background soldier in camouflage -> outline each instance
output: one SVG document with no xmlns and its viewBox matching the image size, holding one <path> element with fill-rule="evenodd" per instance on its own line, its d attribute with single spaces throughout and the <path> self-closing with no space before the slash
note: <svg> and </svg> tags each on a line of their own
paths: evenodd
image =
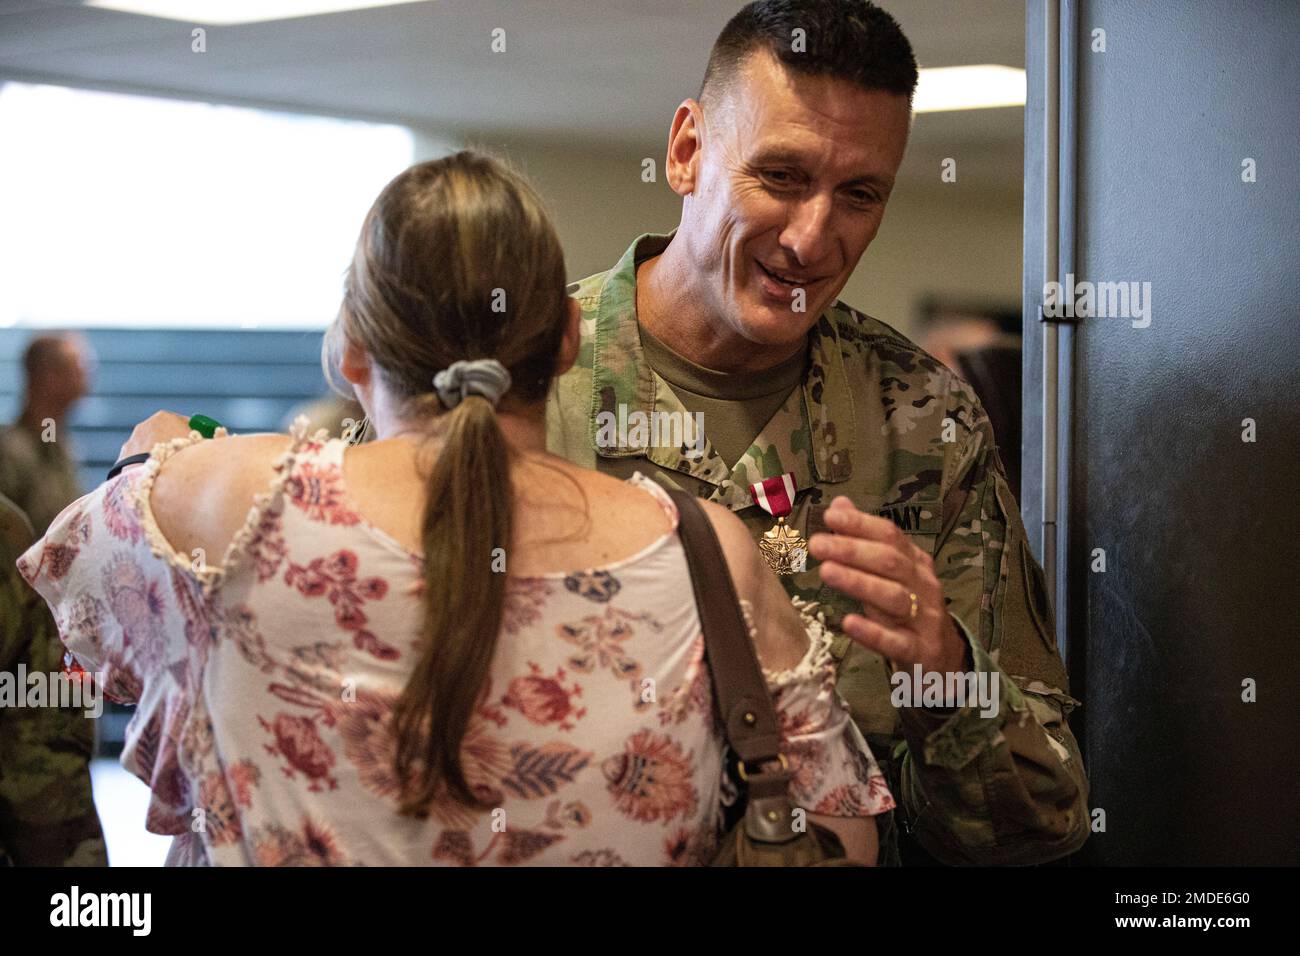
<svg viewBox="0 0 1300 956">
<path fill-rule="evenodd" d="M 67 505 L 82 495 L 73 448 L 66 422 L 77 402 L 88 393 L 95 356 L 84 336 L 72 333 L 35 336 L 27 345 L 23 358 L 25 381 L 22 410 L 14 423 L 0 427 L 0 494 L 9 498 L 24 514 L 40 538 L 51 522 Z"/>
<path fill-rule="evenodd" d="M 94 725 L 81 707 L 46 707 L 0 708 L 0 865 L 43 866 L 107 866 L 106 847 L 92 798 L 89 765 L 94 745 Z M 61 673 L 64 649 L 46 602 L 20 578 L 15 561 L 37 539 L 24 514 L 9 500 L 0 495 L 0 670 L 14 675 L 21 661 L 28 672 Z"/>
<path fill-rule="evenodd" d="M 1055 645 L 1050 606 L 986 415 L 969 385 L 899 333 L 835 299 L 878 228 L 906 143 L 917 68 L 909 44 L 890 16 L 862 0 L 763 0 L 739 12 L 716 42 L 700 98 L 680 105 L 672 125 L 666 171 L 684 204 L 680 227 L 670 236 L 640 236 L 614 268 L 570 287 L 583 309 L 579 363 L 557 383 L 548 411 L 549 448 L 579 464 L 624 477 L 638 470 L 734 509 L 758 538 L 773 521 L 752 502 L 748 485 L 790 470 L 799 488 L 791 523 L 812 539 L 808 571 L 785 579 L 792 595 L 818 600 L 834 628 L 867 639 L 876 653 L 840 635 L 838 687 L 886 772 L 899 803 L 904 833 L 882 831 L 882 857 L 962 863 L 1022 864 L 1052 860 L 1076 850 L 1088 836 L 1087 779 L 1066 717 L 1074 705 Z M 974 702 L 957 709 L 893 707 L 890 676 L 917 663 L 932 672 L 980 671 L 998 680 L 1000 712 L 981 718 Z M 705 413 L 704 450 L 598 440 L 598 414 Z M 763 387 L 793 371 L 795 379 L 784 394 Z"/>
</svg>

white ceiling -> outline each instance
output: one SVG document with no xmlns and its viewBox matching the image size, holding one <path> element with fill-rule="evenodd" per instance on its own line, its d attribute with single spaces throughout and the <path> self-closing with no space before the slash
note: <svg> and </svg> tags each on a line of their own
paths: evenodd
<svg viewBox="0 0 1300 956">
<path fill-rule="evenodd" d="M 695 93 L 713 38 L 741 2 L 734 0 L 442 0 L 239 26 L 207 27 L 207 53 L 192 53 L 189 23 L 83 7 L 78 0 L 0 0 L 0 78 L 65 83 L 130 92 L 146 92 L 408 123 L 440 136 L 559 138 L 599 141 L 611 148 L 661 149 L 674 107 Z M 883 0 L 908 34 L 922 67 L 985 63 L 1024 66 L 1024 7 L 1021 0 Z M 1014 108 L 918 115 L 902 178 L 937 180 L 940 159 L 957 155 L 963 181 L 1004 192 L 1020 189 L 1023 110 Z M 490 51 L 491 30 L 505 29 L 507 51 Z"/>
</svg>

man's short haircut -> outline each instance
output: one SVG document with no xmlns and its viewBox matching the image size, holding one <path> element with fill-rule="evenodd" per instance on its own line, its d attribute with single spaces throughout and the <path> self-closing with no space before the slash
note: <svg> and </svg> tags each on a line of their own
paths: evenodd
<svg viewBox="0 0 1300 956">
<path fill-rule="evenodd" d="M 868 90 L 881 90 L 907 97 L 910 106 L 919 75 L 911 45 L 892 16 L 868 0 L 755 0 L 740 10 L 724 27 L 712 49 L 699 96 L 702 102 L 724 92 L 743 62 L 756 51 L 765 50 L 774 55 L 786 68 L 806 75 L 827 76 L 848 81 Z"/>
</svg>

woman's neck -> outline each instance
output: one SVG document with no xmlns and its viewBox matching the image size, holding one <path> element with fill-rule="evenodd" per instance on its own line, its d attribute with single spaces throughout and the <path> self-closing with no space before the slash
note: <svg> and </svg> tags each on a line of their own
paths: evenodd
<svg viewBox="0 0 1300 956">
<path fill-rule="evenodd" d="M 546 453 L 545 411 L 543 406 L 535 409 L 496 412 L 497 421 L 508 444 L 516 451 L 522 453 Z M 408 437 L 421 438 L 429 433 L 428 422 L 406 421 L 393 417 L 371 415 L 370 420 L 377 440 Z"/>
</svg>

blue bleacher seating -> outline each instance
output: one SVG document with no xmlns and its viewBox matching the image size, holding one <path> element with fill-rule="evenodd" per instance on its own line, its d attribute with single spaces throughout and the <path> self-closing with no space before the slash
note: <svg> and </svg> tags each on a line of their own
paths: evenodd
<svg viewBox="0 0 1300 956">
<path fill-rule="evenodd" d="M 96 353 L 97 364 L 91 393 L 77 405 L 69 420 L 84 489 L 89 490 L 100 482 L 135 424 L 161 408 L 186 415 L 201 412 L 225 424 L 234 433 L 283 431 L 286 415 L 299 404 L 328 393 L 319 363 L 322 330 L 113 329 L 84 330 Z M 31 337 L 41 331 L 28 328 L 0 328 L 0 420 L 8 423 L 18 415 L 22 399 L 22 352 Z"/>
</svg>

